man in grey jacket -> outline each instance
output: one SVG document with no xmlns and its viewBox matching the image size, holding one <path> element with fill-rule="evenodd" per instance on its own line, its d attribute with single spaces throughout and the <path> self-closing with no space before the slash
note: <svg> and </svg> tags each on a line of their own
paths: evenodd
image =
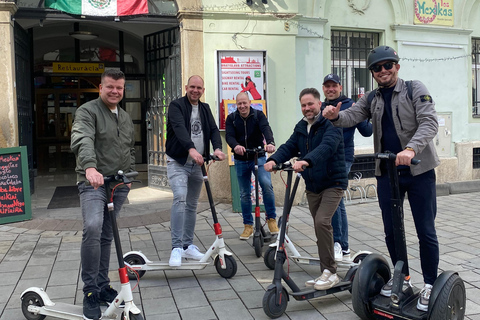
<svg viewBox="0 0 480 320">
<path fill-rule="evenodd" d="M 135 165 L 134 130 L 132 121 L 128 113 L 118 106 L 123 97 L 125 78 L 123 72 L 116 70 L 107 70 L 102 74 L 99 89 L 100 95 L 98 99 L 86 103 L 79 107 L 75 115 L 71 138 L 71 148 L 76 157 L 76 169 L 83 221 L 83 234 L 81 248 L 82 279 L 84 286 L 83 314 L 85 319 L 97 319 L 101 317 L 100 303 L 111 303 L 117 295 L 117 291 L 109 285 L 110 281 L 108 275 L 112 238 L 113 240 L 112 222 L 106 206 L 107 201 L 104 186 L 104 176 L 114 175 L 120 170 L 126 172 L 133 171 Z M 118 215 L 129 191 L 130 185 L 122 188 L 117 188 L 113 198 L 116 217 Z M 84 183 L 88 180 L 89 184 Z"/>
<path fill-rule="evenodd" d="M 438 122 L 433 100 L 423 83 L 419 81 L 412 81 L 412 94 L 410 99 L 406 82 L 398 77 L 400 58 L 395 50 L 387 46 L 379 46 L 371 51 L 367 58 L 367 65 L 379 86 L 371 103 L 368 102 L 369 92 L 350 108 L 340 112 L 341 102 L 335 106 L 327 106 L 323 112 L 324 117 L 330 119 L 335 126 L 350 127 L 371 117 L 374 130 L 374 152 L 390 151 L 397 154 L 396 161 L 399 177 L 399 184 L 402 201 L 407 193 L 419 241 L 421 266 L 425 285 L 421 291 L 417 305 L 418 310 L 427 311 L 432 286 L 437 277 L 439 258 L 439 250 L 435 227 L 436 206 L 436 180 L 434 168 L 440 163 L 433 142 L 438 130 Z M 395 248 L 391 210 L 391 199 L 389 181 L 384 163 L 377 160 L 375 172 L 377 179 L 378 196 L 384 224 L 385 239 L 393 264 L 397 263 L 397 256 Z M 391 296 L 392 279 L 381 290 L 382 295 Z M 407 273 L 403 288 L 411 286 L 410 277 Z M 420 164 L 410 167 L 410 161 L 414 158 L 421 160 Z"/>
</svg>

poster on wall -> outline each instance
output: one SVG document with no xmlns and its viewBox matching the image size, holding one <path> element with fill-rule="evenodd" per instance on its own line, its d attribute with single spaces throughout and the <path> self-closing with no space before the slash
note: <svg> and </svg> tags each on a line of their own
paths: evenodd
<svg viewBox="0 0 480 320">
<path fill-rule="evenodd" d="M 265 69 L 264 62 L 266 53 L 263 51 L 219 51 L 217 56 L 219 75 L 218 91 L 219 95 L 219 130 L 225 130 L 225 119 L 227 114 L 225 114 L 225 100 L 231 100 L 235 101 L 237 93 L 246 92 L 251 100 L 266 100 L 264 87 L 265 79 Z M 267 114 L 266 107 L 266 103 L 264 103 L 265 107 L 265 114 Z"/>
<path fill-rule="evenodd" d="M 454 24 L 454 0 L 414 0 L 414 8 L 415 12 L 414 17 L 414 24 L 426 24 L 430 25 L 453 26 Z"/>
</svg>

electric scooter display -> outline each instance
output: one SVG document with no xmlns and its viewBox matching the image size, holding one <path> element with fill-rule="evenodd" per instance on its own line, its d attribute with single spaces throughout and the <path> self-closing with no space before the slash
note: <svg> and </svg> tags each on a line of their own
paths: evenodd
<svg viewBox="0 0 480 320">
<path fill-rule="evenodd" d="M 260 146 L 254 149 L 246 149 L 246 152 L 254 154 L 254 162 L 255 168 L 254 172 L 255 180 L 255 202 L 256 200 L 255 209 L 255 230 L 253 236 L 253 244 L 255 251 L 256 257 L 261 257 L 262 253 L 262 248 L 265 242 L 271 242 L 272 236 L 269 231 L 265 231 L 261 221 L 260 213 L 259 194 L 258 168 L 258 154 L 264 152 L 263 148 Z"/>
<path fill-rule="evenodd" d="M 126 264 L 129 268 L 128 275 L 131 280 L 137 279 L 137 275 L 141 278 L 147 271 L 158 270 L 199 270 L 203 269 L 210 264 L 210 258 L 213 257 L 217 273 L 224 278 L 231 278 L 237 273 L 237 264 L 231 252 L 227 251 L 225 245 L 221 226 L 218 220 L 206 170 L 205 164 L 209 160 L 217 160 L 219 159 L 211 155 L 209 159 L 205 159 L 205 163 L 201 166 L 202 173 L 212 214 L 214 225 L 213 225 L 216 238 L 201 260 L 197 261 L 182 261 L 181 266 L 175 267 L 170 266 L 168 261 L 151 261 L 140 251 L 131 251 L 125 254 L 123 258 Z"/>
<path fill-rule="evenodd" d="M 352 282 L 361 259 L 361 255 L 357 256 L 358 263 L 348 264 L 349 268 L 343 280 L 333 287 L 326 290 L 316 290 L 312 287 L 303 288 L 299 288 L 292 278 L 284 269 L 284 262 L 288 259 L 287 254 L 291 249 L 287 249 L 287 240 L 286 231 L 288 219 L 295 195 L 300 179 L 300 174 L 297 174 L 293 187 L 291 186 L 293 173 L 292 165 L 288 162 L 274 166 L 272 170 L 282 170 L 287 172 L 287 179 L 283 215 L 281 221 L 281 225 L 276 247 L 276 257 L 272 257 L 274 265 L 274 277 L 272 283 L 267 289 L 262 301 L 265 314 L 271 318 L 278 318 L 285 312 L 289 299 L 289 295 L 293 296 L 296 300 L 308 300 L 351 289 Z M 310 261 L 315 261 L 315 259 L 303 258 L 308 264 L 317 265 L 317 263 L 310 263 Z M 288 292 L 282 284 L 282 279 L 292 291 Z M 364 255 L 369 255 L 365 251 Z M 297 257 L 299 255 L 297 250 Z"/>
<path fill-rule="evenodd" d="M 394 229 L 395 248 L 397 253 L 397 262 L 394 267 L 393 282 L 391 297 L 382 296 L 380 292 L 384 284 L 390 280 L 390 268 L 385 258 L 378 254 L 372 254 L 365 258 L 358 270 L 353 282 L 352 291 L 352 302 L 355 313 L 363 320 L 378 319 L 427 319 L 436 320 L 449 319 L 462 320 L 465 314 L 466 296 L 464 283 L 457 273 L 452 271 L 445 271 L 438 277 L 433 286 L 431 293 L 427 312 L 418 310 L 417 305 L 419 294 L 419 288 L 408 288 L 408 290 L 402 291 L 403 282 L 408 270 L 407 250 L 405 236 L 403 204 L 400 193 L 397 168 L 395 164 L 396 155 L 392 153 L 377 153 L 374 158 L 386 161 L 390 183 L 392 199 L 392 213 Z M 420 160 L 412 159 L 412 165 L 418 164 Z"/>
<path fill-rule="evenodd" d="M 122 184 L 128 184 L 136 181 L 128 179 L 137 175 L 137 172 L 131 172 L 124 174 L 121 170 L 114 176 L 104 177 L 104 187 L 108 202 L 108 211 L 112 218 L 112 226 L 114 239 L 119 267 L 118 271 L 121 284 L 121 289 L 115 299 L 103 313 L 101 319 L 117 319 L 117 315 L 115 312 L 121 305 L 123 301 L 125 303 L 121 317 L 122 320 L 142 320 L 144 319 L 140 310 L 133 302 L 133 295 L 126 268 L 123 260 L 122 251 L 117 222 L 114 215 L 113 192 L 110 187 L 110 182 L 118 181 L 118 183 L 115 187 Z M 22 304 L 22 311 L 26 319 L 31 320 L 41 320 L 48 316 L 62 319 L 75 320 L 84 320 L 82 305 L 73 305 L 51 301 L 48 295 L 42 288 L 34 287 L 30 287 L 23 292 L 21 296 Z"/>
</svg>

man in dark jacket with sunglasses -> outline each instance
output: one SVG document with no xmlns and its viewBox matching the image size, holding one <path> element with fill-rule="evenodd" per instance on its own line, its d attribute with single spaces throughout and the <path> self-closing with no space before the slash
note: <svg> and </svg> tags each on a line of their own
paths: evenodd
<svg viewBox="0 0 480 320">
<path fill-rule="evenodd" d="M 349 109 L 340 112 L 341 102 L 336 106 L 327 106 L 323 112 L 324 116 L 340 127 L 350 127 L 371 117 L 374 129 L 374 152 L 392 152 L 396 154 L 396 165 L 398 170 L 400 194 L 403 200 L 407 192 L 420 246 L 420 258 L 424 281 L 424 286 L 420 293 L 416 309 L 427 311 L 432 287 L 437 277 L 439 258 L 439 247 L 435 228 L 436 204 L 436 178 L 434 168 L 440 164 L 433 141 L 438 131 L 438 123 L 434 102 L 424 84 L 419 81 L 412 81 L 412 99 L 409 96 L 406 82 L 398 77 L 400 57 L 392 47 L 380 46 L 371 51 L 367 58 L 367 65 L 379 86 L 376 90 L 372 102 L 368 102 L 369 92 Z M 384 161 L 376 160 L 377 187 L 380 207 L 382 211 L 386 242 L 393 264 L 397 263 L 397 253 L 395 248 L 394 233 L 391 210 L 391 195 L 388 176 Z M 382 295 L 391 297 L 393 281 L 391 279 L 381 290 Z M 404 264 L 405 280 L 403 286 L 404 291 L 411 286 L 410 277 L 407 269 Z M 418 165 L 410 166 L 413 157 L 422 161 Z"/>
</svg>

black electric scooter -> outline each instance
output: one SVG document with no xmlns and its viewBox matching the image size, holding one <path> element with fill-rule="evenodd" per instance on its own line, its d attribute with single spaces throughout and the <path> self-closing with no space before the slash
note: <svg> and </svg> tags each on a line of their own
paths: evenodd
<svg viewBox="0 0 480 320">
<path fill-rule="evenodd" d="M 270 232 L 265 231 L 261 221 L 260 213 L 259 194 L 258 168 L 258 157 L 259 153 L 264 152 L 263 148 L 260 146 L 253 149 L 246 149 L 246 153 L 254 154 L 254 162 L 255 168 L 254 172 L 255 180 L 255 202 L 256 200 L 255 209 L 255 230 L 253 236 L 253 244 L 255 251 L 256 257 L 261 257 L 262 253 L 262 248 L 265 242 L 270 242 L 272 238 Z"/>
<path fill-rule="evenodd" d="M 289 294 L 297 300 L 307 300 L 324 296 L 346 290 L 350 290 L 358 265 L 354 265 L 349 268 L 343 280 L 333 287 L 326 290 L 316 290 L 312 287 L 303 288 L 299 288 L 290 276 L 284 269 L 284 262 L 288 259 L 285 246 L 285 239 L 287 223 L 301 175 L 298 172 L 292 189 L 291 185 L 292 181 L 292 176 L 294 171 L 290 162 L 274 165 L 273 170 L 278 171 L 280 170 L 287 171 L 287 181 L 285 195 L 283 215 L 281 221 L 281 226 L 279 235 L 277 239 L 278 243 L 275 262 L 274 277 L 271 285 L 269 285 L 264 295 L 262 303 L 265 314 L 271 318 L 279 318 L 286 310 L 289 298 Z M 292 291 L 290 293 L 283 287 L 282 280 L 287 284 Z"/>
<path fill-rule="evenodd" d="M 405 238 L 403 204 L 400 194 L 397 169 L 395 165 L 396 154 L 390 153 L 376 153 L 375 158 L 386 162 L 391 188 L 395 246 L 397 254 L 397 262 L 394 268 L 392 293 L 390 298 L 380 295 L 381 288 L 390 280 L 390 268 L 385 258 L 378 254 L 371 254 L 364 259 L 358 270 L 353 282 L 352 291 L 352 302 L 355 313 L 363 320 L 378 319 L 429 319 L 434 320 L 451 319 L 459 320 L 464 319 L 466 299 L 465 287 L 463 281 L 455 271 L 445 271 L 438 277 L 433 286 L 431 293 L 427 312 L 421 311 L 416 308 L 420 290 L 416 288 L 410 288 L 406 291 L 402 291 L 403 282 L 408 268 L 407 252 Z M 420 160 L 412 159 L 412 165 L 418 164 Z"/>
<path fill-rule="evenodd" d="M 121 289 L 115 299 L 103 313 L 100 319 L 117 319 L 117 311 L 121 306 L 122 302 L 125 302 L 121 316 L 121 320 L 142 320 L 144 319 L 140 310 L 133 302 L 133 295 L 126 267 L 123 260 L 121 243 L 116 219 L 114 214 L 113 191 L 110 186 L 110 182 L 117 182 L 117 186 L 123 184 L 127 184 L 138 181 L 128 179 L 139 174 L 136 172 L 130 172 L 125 174 L 120 169 L 116 175 L 112 176 L 104 177 L 104 187 L 106 195 L 108 212 L 111 215 L 113 235 L 119 267 L 118 271 L 121 285 Z M 42 320 L 47 316 L 56 318 L 74 320 L 84 320 L 83 309 L 81 305 L 74 305 L 58 302 L 51 301 L 48 295 L 42 288 L 34 287 L 30 287 L 21 294 L 22 306 L 22 311 L 26 319 L 31 320 Z"/>
</svg>

